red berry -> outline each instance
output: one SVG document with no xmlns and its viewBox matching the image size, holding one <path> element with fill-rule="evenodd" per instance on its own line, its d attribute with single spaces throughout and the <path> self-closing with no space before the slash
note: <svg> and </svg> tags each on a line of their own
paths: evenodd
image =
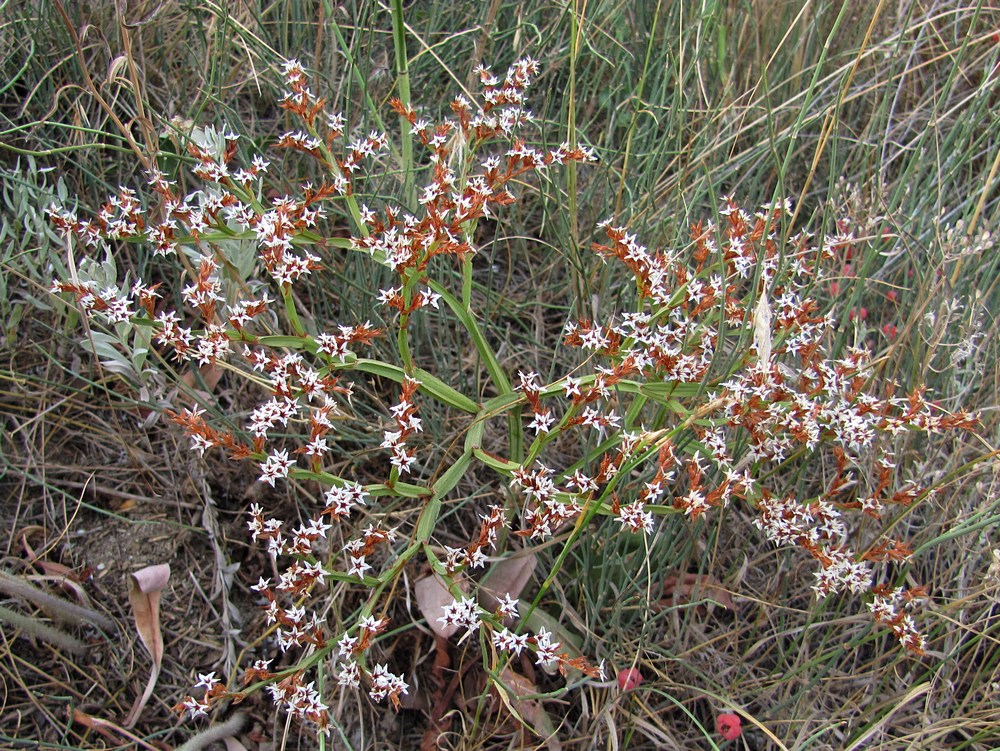
<svg viewBox="0 0 1000 751">
<path fill-rule="evenodd" d="M 742 732 L 740 716 L 733 713 L 724 713 L 718 715 L 716 719 L 716 729 L 723 738 L 730 741 L 734 740 L 740 736 Z"/>
<path fill-rule="evenodd" d="M 640 671 L 636 668 L 627 668 L 618 671 L 617 676 L 617 681 L 620 688 L 624 691 L 630 690 L 639 686 L 643 682 L 643 677 Z"/>
</svg>

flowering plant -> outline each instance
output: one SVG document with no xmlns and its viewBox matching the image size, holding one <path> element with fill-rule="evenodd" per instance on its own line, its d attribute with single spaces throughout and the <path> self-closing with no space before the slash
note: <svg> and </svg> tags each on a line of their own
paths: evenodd
<svg viewBox="0 0 1000 751">
<path fill-rule="evenodd" d="M 378 642 L 391 626 L 384 609 L 409 564 L 421 558 L 448 589 L 451 601 L 432 619 L 478 640 L 496 682 L 506 661 L 530 652 L 538 665 L 598 678 L 604 669 L 571 652 L 543 627 L 528 632 L 514 591 L 477 599 L 476 571 L 505 555 L 513 540 L 556 541 L 568 552 L 597 524 L 609 524 L 630 535 L 652 535 L 664 516 L 698 517 L 733 504 L 776 544 L 801 548 L 816 564 L 814 590 L 820 598 L 846 592 L 860 593 L 874 619 L 916 655 L 925 644 L 910 611 L 921 592 L 895 586 L 889 565 L 911 555 L 906 542 L 884 535 L 877 523 L 854 528 L 856 514 L 879 522 L 890 508 L 911 505 L 926 492 L 895 472 L 893 437 L 904 432 L 973 428 L 972 416 L 937 411 L 918 388 L 906 394 L 878 381 L 868 352 L 857 348 L 838 358 L 826 353 L 831 320 L 808 293 L 847 249 L 862 253 L 864 241 L 844 233 L 821 238 L 790 232 L 790 205 L 779 200 L 751 214 L 723 196 L 717 222 L 695 222 L 685 248 L 649 250 L 625 227 L 606 220 L 591 249 L 630 283 L 632 307 L 602 320 L 573 320 L 564 325 L 564 346 L 580 353 L 579 366 L 546 378 L 528 368 L 509 372 L 483 330 L 474 292 L 473 268 L 479 224 L 515 201 L 515 184 L 565 163 L 595 161 L 589 149 L 571 144 L 540 151 L 523 136 L 531 122 L 524 95 L 540 66 L 523 58 L 502 79 L 480 67 L 481 102 L 455 97 L 449 118 L 431 123 L 404 100 L 391 103 L 401 122 L 403 148 L 397 153 L 381 131 L 347 139 L 345 119 L 311 91 L 305 70 L 294 60 L 284 65 L 284 107 L 300 124 L 273 143 L 276 153 L 305 155 L 322 169 L 325 179 L 270 198 L 266 189 L 275 170 L 264 154 L 243 155 L 238 135 L 226 134 L 187 145 L 203 188 L 184 197 L 160 170 L 148 175 L 158 205 L 145 209 L 134 191 L 122 187 L 91 221 L 53 206 L 53 222 L 92 251 L 111 241 L 146 242 L 157 256 L 179 255 L 191 278 L 181 292 L 186 314 L 166 307 L 158 284 L 97 282 L 82 266 L 79 278 L 55 281 L 54 292 L 71 294 L 94 323 L 119 332 L 118 347 L 127 348 L 134 328 L 179 363 L 223 368 L 266 392 L 237 429 L 226 428 L 198 407 L 167 411 L 200 454 L 217 449 L 257 467 L 260 483 L 308 482 L 322 489 L 306 520 L 294 527 L 254 502 L 247 515 L 252 542 L 266 549 L 276 573 L 254 585 L 279 649 L 299 656 L 284 668 L 260 658 L 244 669 L 242 692 L 209 674 L 199 676 L 199 693 L 178 705 L 193 715 L 206 714 L 224 700 L 266 687 L 277 705 L 327 732 L 329 692 L 313 677 L 317 664 L 335 662 L 337 684 L 399 707 L 410 685 L 379 656 Z M 360 254 L 390 273 L 391 282 L 374 293 L 384 320 L 320 322 L 305 309 L 296 291 L 342 254 Z M 335 468 L 337 424 L 352 414 L 351 376 L 376 376 L 396 384 L 398 396 L 381 406 L 385 424 L 369 448 L 381 455 L 380 478 L 353 476 Z M 491 385 L 468 394 L 424 367 L 429 359 L 411 334 L 414 321 L 431 313 L 467 334 Z M 496 500 L 474 522 L 475 532 L 460 546 L 440 543 L 443 505 L 473 468 L 486 468 L 497 478 Z M 461 420 L 464 444 L 445 470 L 421 433 L 429 411 Z M 365 176 L 389 173 L 386 156 L 403 164 L 399 201 L 363 201 Z M 811 460 L 831 468 L 813 494 L 800 498 L 782 483 L 782 473 Z M 333 626 L 325 621 L 324 598 L 348 588 L 359 595 L 354 613 Z M 418 511 L 393 527 L 380 509 L 398 500 Z M 393 342 L 394 357 L 364 357 L 379 340 Z M 412 166 L 413 140 L 428 151 L 426 171 Z M 507 420 L 502 453 L 494 449 L 496 417 Z M 363 509 L 374 521 L 358 531 L 350 523 Z M 566 445 L 579 446 L 577 457 L 568 462 Z"/>
</svg>

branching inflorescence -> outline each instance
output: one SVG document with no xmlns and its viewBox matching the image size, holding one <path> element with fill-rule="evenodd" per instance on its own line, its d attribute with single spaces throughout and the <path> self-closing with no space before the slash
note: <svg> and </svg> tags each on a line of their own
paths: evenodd
<svg viewBox="0 0 1000 751">
<path fill-rule="evenodd" d="M 858 540 L 850 520 L 857 513 L 879 521 L 889 509 L 917 502 L 925 491 L 896 475 L 893 437 L 902 432 L 970 429 L 973 417 L 937 411 L 917 389 L 905 394 L 874 379 L 867 352 L 856 350 L 834 359 L 825 351 L 832 322 L 806 293 L 852 237 L 785 236 L 790 207 L 780 202 L 750 214 L 723 196 L 717 223 L 693 224 L 688 250 L 649 250 L 627 229 L 606 221 L 592 250 L 634 283 L 634 307 L 605 322 L 570 321 L 563 342 L 586 355 L 588 366 L 546 384 L 535 372 L 519 372 L 512 383 L 480 329 L 471 293 L 476 223 L 514 202 L 513 181 L 561 164 L 594 160 L 589 149 L 567 145 L 540 152 L 519 135 L 532 120 L 523 99 L 539 64 L 524 58 L 501 79 L 481 67 L 482 102 L 454 99 L 449 118 L 433 124 L 399 100 L 392 107 L 428 153 L 427 180 L 410 206 L 359 204 L 359 180 L 381 169 L 391 144 L 382 132 L 345 139 L 345 119 L 309 90 L 306 72 L 295 60 L 283 66 L 287 91 L 281 105 L 298 119 L 300 129 L 281 135 L 274 149 L 305 154 L 323 167 L 327 180 L 269 200 L 263 198 L 272 163 L 254 154 L 240 167 L 239 137 L 225 133 L 215 149 L 192 143 L 188 151 L 204 188 L 184 197 L 160 171 L 148 176 L 158 207 L 147 213 L 134 191 L 122 187 L 91 221 L 54 206 L 52 221 L 92 251 L 111 241 L 145 241 L 156 256 L 182 254 L 190 279 L 180 292 L 188 313 L 166 309 L 157 287 L 138 281 L 103 287 L 86 278 L 55 281 L 54 292 L 71 293 L 93 322 L 110 327 L 143 326 L 175 361 L 206 366 L 221 362 L 266 388 L 239 431 L 222 429 L 197 408 L 169 412 L 199 454 L 215 448 L 258 467 L 259 481 L 273 487 L 293 477 L 323 486 L 323 504 L 294 529 L 256 503 L 248 510 L 251 541 L 267 550 L 277 574 L 254 585 L 280 650 L 303 656 L 285 669 L 259 659 L 243 672 L 245 692 L 266 686 L 276 705 L 326 731 L 330 691 L 307 677 L 322 658 L 336 663 L 337 683 L 398 707 L 409 685 L 378 659 L 377 642 L 390 623 L 375 610 L 408 561 L 421 552 L 455 598 L 436 619 L 468 638 L 479 636 L 487 659 L 505 660 L 529 650 L 540 665 L 599 677 L 601 669 L 568 654 L 546 629 L 526 633 L 511 592 L 488 605 L 474 596 L 474 572 L 505 552 L 498 547 L 506 529 L 528 544 L 566 532 L 564 545 L 575 545 L 600 516 L 633 535 L 652 535 L 664 515 L 694 518 L 737 502 L 774 544 L 801 548 L 816 561 L 816 594 L 862 593 L 876 622 L 890 629 L 904 647 L 919 655 L 925 644 L 909 611 L 919 593 L 889 584 L 883 564 L 907 559 L 907 543 L 878 534 Z M 368 322 L 348 321 L 319 332 L 302 323 L 293 289 L 324 268 L 323 254 L 360 252 L 391 271 L 395 282 L 374 294 L 394 332 L 398 362 L 363 359 L 358 353 L 389 332 Z M 329 472 L 337 421 L 351 414 L 349 373 L 378 374 L 400 385 L 376 447 L 386 458 L 386 477 L 368 485 Z M 411 351 L 409 321 L 427 307 L 448 315 L 468 333 L 499 395 L 482 403 L 419 366 L 424 353 Z M 463 548 L 434 543 L 441 501 L 473 466 L 488 467 L 512 492 L 475 521 L 479 533 Z M 443 475 L 431 476 L 432 457 L 419 456 L 414 441 L 429 410 L 471 414 L 463 454 Z M 344 544 L 339 567 L 322 562 L 332 526 L 346 525 L 358 508 L 377 509 L 381 497 L 405 498 L 421 511 L 411 531 L 371 523 Z M 319 614 L 323 594 L 335 583 L 364 592 L 354 623 L 334 631 Z M 776 482 L 777 469 L 818 458 L 834 467 L 814 493 L 804 499 Z M 178 707 L 198 716 L 239 693 L 210 674 L 199 676 L 200 698 L 188 697 Z M 582 435 L 580 460 L 560 468 L 543 463 L 553 439 L 567 433 Z M 234 242 L 251 242 L 267 282 L 250 285 L 229 250 Z M 482 448 L 486 417 L 511 416 L 506 457 Z M 332 216 L 352 222 L 350 240 L 326 232 Z M 462 274 L 436 278 L 437 257 L 452 258 Z"/>
</svg>

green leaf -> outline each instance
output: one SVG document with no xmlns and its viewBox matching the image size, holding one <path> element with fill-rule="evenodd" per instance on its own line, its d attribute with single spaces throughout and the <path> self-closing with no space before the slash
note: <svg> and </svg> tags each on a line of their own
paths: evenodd
<svg viewBox="0 0 1000 751">
<path fill-rule="evenodd" d="M 434 280 L 429 280 L 428 284 L 433 291 L 441 295 L 442 299 L 447 303 L 469 334 L 489 373 L 498 391 L 504 394 L 513 392 L 510 383 L 492 348 L 490 347 L 475 318 L 459 301 L 438 282 Z"/>
<path fill-rule="evenodd" d="M 463 453 L 461 457 L 447 470 L 442 474 L 434 484 L 433 494 L 424 507 L 417 523 L 416 532 L 417 540 L 425 542 L 429 541 L 438 521 L 443 497 L 455 487 L 464 475 L 471 461 L 471 453 Z"/>
<path fill-rule="evenodd" d="M 676 403 L 676 399 L 697 397 L 705 387 L 703 383 L 682 383 L 670 381 L 672 382 L 650 383 L 642 384 L 639 388 L 639 392 L 653 400 L 669 406 Z"/>
<path fill-rule="evenodd" d="M 443 403 L 471 414 L 477 414 L 480 410 L 480 405 L 427 371 L 417 368 L 414 372 L 414 376 L 421 384 L 420 391 L 430 395 L 439 401 Z M 406 375 L 405 371 L 400 367 L 379 361 L 366 359 L 359 359 L 351 365 L 351 369 L 388 378 L 396 382 L 401 383 Z"/>
</svg>

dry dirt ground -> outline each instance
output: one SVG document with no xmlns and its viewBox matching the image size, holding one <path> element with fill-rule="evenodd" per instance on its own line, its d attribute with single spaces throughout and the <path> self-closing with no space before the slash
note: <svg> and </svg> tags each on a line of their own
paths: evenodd
<svg viewBox="0 0 1000 751">
<path fill-rule="evenodd" d="M 258 617 L 253 593 L 244 586 L 239 557 L 246 552 L 243 515 L 254 477 L 212 458 L 200 459 L 186 449 L 186 440 L 171 426 L 129 407 L 114 379 L 75 357 L 71 345 L 57 346 L 54 359 L 28 340 L 5 354 L 0 389 L 0 525 L 4 528 L 1 570 L 15 581 L 0 593 L 0 606 L 32 621 L 51 626 L 84 642 L 86 650 L 74 654 L 10 622 L 0 622 L 0 747 L 33 747 L 35 741 L 89 748 L 114 747 L 131 741 L 117 730 L 145 686 L 152 666 L 150 655 L 138 639 L 128 595 L 130 575 L 147 566 L 168 563 L 172 572 L 159 609 L 165 651 L 157 687 L 132 732 L 170 749 L 189 733 L 171 707 L 188 692 L 196 673 L 231 668 L 241 647 L 240 628 Z M 110 628 L 65 618 L 58 605 L 39 605 L 17 589 L 18 582 L 108 617 Z M 37 322 L 30 331 L 44 341 L 48 332 Z M 252 718 L 256 700 L 246 704 Z"/>
</svg>

